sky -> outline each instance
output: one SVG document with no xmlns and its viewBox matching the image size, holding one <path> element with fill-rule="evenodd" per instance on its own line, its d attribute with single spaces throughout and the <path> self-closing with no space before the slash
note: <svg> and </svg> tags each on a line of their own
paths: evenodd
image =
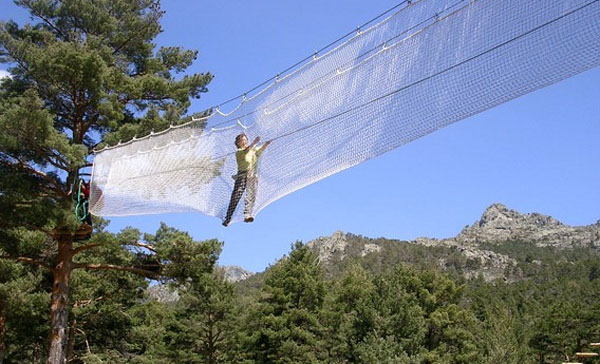
<svg viewBox="0 0 600 364">
<path fill-rule="evenodd" d="M 265 208 L 253 224 L 235 223 L 224 229 L 218 219 L 197 213 L 152 215 L 112 218 L 108 229 L 115 232 L 127 226 L 137 227 L 144 232 L 154 233 L 161 222 L 188 232 L 198 241 L 215 238 L 225 243 L 219 264 L 240 266 L 252 271 L 261 271 L 285 254 L 296 240 L 307 241 L 341 231 L 367 236 L 409 240 L 422 236 L 436 238 L 452 237 L 477 220 L 489 205 L 497 202 L 524 213 L 535 212 L 553 216 L 568 225 L 590 225 L 600 220 L 600 68 L 596 68 L 456 123 L 383 155 L 318 182 L 283 198 Z M 175 45 L 200 51 L 198 58 L 187 73 L 210 72 L 216 76 L 209 86 L 209 92 L 193 103 L 190 112 L 198 112 L 248 90 L 396 4 L 396 0 L 307 0 L 301 1 L 249 0 L 171 1 L 161 2 L 166 13 L 162 21 L 164 31 L 156 40 L 158 45 Z M 0 0 L 0 20 L 28 21 L 28 15 L 9 0 Z M 0 78 L 4 74 L 0 64 Z"/>
</svg>

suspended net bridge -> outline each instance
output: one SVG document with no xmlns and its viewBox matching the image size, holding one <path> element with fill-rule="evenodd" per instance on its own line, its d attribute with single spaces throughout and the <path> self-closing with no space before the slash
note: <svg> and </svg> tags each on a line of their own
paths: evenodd
<svg viewBox="0 0 600 364">
<path fill-rule="evenodd" d="M 257 166 L 258 186 L 253 186 L 252 207 L 253 215 L 283 196 L 470 116 L 600 65 L 600 0 L 417 0 L 401 3 L 377 23 L 357 30 L 344 39 L 234 101 L 214 109 L 210 116 L 95 152 L 89 210 L 100 217 L 195 211 L 222 218 L 226 215 L 238 173 L 235 138 L 245 132 L 250 142 L 257 136 L 272 142 L 260 157 Z M 232 215 L 232 222 L 244 219 L 243 202 Z"/>
</svg>

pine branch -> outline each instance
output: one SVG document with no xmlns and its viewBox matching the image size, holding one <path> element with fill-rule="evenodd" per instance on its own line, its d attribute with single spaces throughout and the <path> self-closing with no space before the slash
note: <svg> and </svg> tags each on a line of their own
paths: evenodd
<svg viewBox="0 0 600 364">
<path fill-rule="evenodd" d="M 158 276 L 158 273 L 151 271 L 134 267 L 128 267 L 109 264 L 75 264 L 73 269 L 78 269 L 101 270 L 109 270 L 124 271 L 138 274 L 148 278 L 154 278 Z"/>
<path fill-rule="evenodd" d="M 126 245 L 135 246 L 139 247 L 144 248 L 151 251 L 155 253 L 157 253 L 157 250 L 152 246 L 148 244 L 137 242 L 133 243 L 122 243 L 122 245 Z"/>
<path fill-rule="evenodd" d="M 149 26 L 152 26 L 151 22 L 152 22 L 156 23 L 154 24 L 157 24 L 159 20 L 163 13 L 163 12 L 158 11 L 152 15 L 152 16 L 150 20 L 152 21 L 150 22 L 142 24 L 137 30 L 130 35 L 126 40 L 116 47 L 114 51 L 113 50 L 113 55 L 117 54 L 124 47 L 130 42 L 135 39 L 138 35 L 142 34 L 142 32 L 146 31 Z"/>
<path fill-rule="evenodd" d="M 46 162 L 50 164 L 56 168 L 69 172 L 69 170 L 66 164 L 62 165 L 55 161 L 51 159 L 53 157 L 57 159 L 61 162 L 65 161 L 55 152 L 50 150 L 45 150 L 41 148 L 33 143 L 29 143 L 30 147 L 35 150 L 36 154 L 42 158 Z M 10 155 L 6 153 L 3 153 L 21 164 L 27 165 L 22 160 L 16 157 Z M 31 169 L 34 170 L 36 169 Z"/>
<path fill-rule="evenodd" d="M 19 65 L 23 70 L 25 72 L 29 74 L 33 74 L 32 73 L 30 69 L 27 64 L 24 63 L 22 59 L 17 56 L 15 56 L 11 49 L 9 49 L 5 46 L 6 53 L 11 60 L 12 61 Z M 64 93 L 69 95 L 69 92 L 55 79 L 48 74 L 45 75 L 54 83 L 51 85 L 56 87 Z M 43 85 L 39 85 L 41 80 L 36 80 L 36 84 L 38 85 L 38 90 Z"/>
<path fill-rule="evenodd" d="M 82 330 L 79 328 L 75 329 L 85 337 L 85 340 L 87 352 L 89 354 L 91 354 L 90 346 L 89 342 L 87 338 L 87 334 Z"/>
<path fill-rule="evenodd" d="M 72 250 L 72 256 L 74 256 L 86 250 L 92 249 L 102 245 L 103 244 L 97 243 L 91 243 L 93 244 L 88 244 L 84 245 Z"/>
<path fill-rule="evenodd" d="M 59 194 L 66 199 L 67 195 L 63 190 L 63 186 L 60 185 L 57 180 L 51 177 L 45 173 L 37 170 L 26 163 L 22 161 L 12 157 L 16 161 L 19 163 L 9 163 L 3 162 L 1 163 L 10 168 L 16 168 L 26 172 L 28 172 L 37 176 L 48 182 L 53 186 L 50 190 Z"/>
<path fill-rule="evenodd" d="M 88 151 L 90 154 L 94 152 L 98 146 L 99 145 L 104 141 L 101 140 L 91 145 L 88 145 Z"/>
<path fill-rule="evenodd" d="M 100 114 L 98 113 L 94 113 L 93 116 L 88 116 L 87 121 L 83 122 L 82 131 L 82 135 L 85 135 L 93 125 L 97 125 L 97 123 L 100 117 Z"/>
<path fill-rule="evenodd" d="M 48 162 L 55 167 L 63 170 L 69 172 L 68 166 L 68 162 L 57 152 L 51 149 L 42 149 L 36 146 L 34 146 L 39 152 L 41 156 L 45 158 Z M 56 161 L 51 159 L 55 157 Z"/>
<path fill-rule="evenodd" d="M 63 32 L 63 31 L 54 24 L 48 19 L 39 12 L 35 11 L 34 7 L 30 1 L 24 1 L 23 3 L 28 6 L 28 7 L 32 14 L 39 18 L 52 29 L 58 33 L 65 41 L 69 41 L 69 39 Z"/>
<path fill-rule="evenodd" d="M 99 296 L 101 297 L 96 297 L 98 298 L 84 300 L 76 301 L 73 303 L 73 307 L 78 308 L 82 308 L 92 303 L 104 300 L 104 296 Z"/>
<path fill-rule="evenodd" d="M 19 227 L 23 227 L 33 231 L 37 231 L 43 233 L 49 237 L 53 237 L 53 235 L 51 231 L 37 226 L 26 223 L 27 222 L 20 221 L 19 223 Z M 0 223 L 0 227 L 3 227 L 7 229 L 14 227 L 14 226 L 4 223 Z"/>
<path fill-rule="evenodd" d="M 72 250 L 72 254 L 73 256 L 78 254 L 82 252 L 83 251 L 95 248 L 102 245 L 103 244 L 97 243 L 91 243 L 93 244 L 88 244 L 84 245 Z M 122 245 L 135 246 L 147 249 L 157 254 L 157 250 L 152 246 L 151 245 L 139 242 L 132 243 L 130 242 L 124 242 L 120 244 Z"/>
<path fill-rule="evenodd" d="M 26 263 L 39 266 L 47 269 L 51 271 L 55 270 L 49 265 L 41 261 L 26 257 L 13 257 L 5 255 L 0 255 L 0 259 L 11 260 L 18 262 Z"/>
</svg>

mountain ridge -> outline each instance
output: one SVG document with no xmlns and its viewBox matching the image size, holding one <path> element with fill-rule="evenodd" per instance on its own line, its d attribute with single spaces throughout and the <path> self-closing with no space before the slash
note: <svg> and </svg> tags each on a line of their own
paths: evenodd
<svg viewBox="0 0 600 364">
<path fill-rule="evenodd" d="M 508 241 L 525 240 L 539 247 L 550 246 L 565 249 L 579 246 L 598 247 L 600 242 L 600 220 L 593 224 L 581 226 L 570 226 L 563 223 L 551 216 L 541 214 L 536 212 L 524 214 L 508 208 L 504 204 L 496 203 L 488 207 L 483 213 L 480 219 L 462 229 L 458 235 L 451 238 L 440 239 L 421 237 L 414 240 L 418 243 L 424 244 L 469 245 L 477 245 L 482 242 L 501 243 Z"/>
<path fill-rule="evenodd" d="M 390 250 L 390 245 L 403 244 L 439 249 L 446 249 L 445 253 L 439 253 L 437 265 L 444 270 L 450 265 L 458 269 L 467 278 L 473 278 L 481 275 L 488 282 L 496 279 L 513 280 L 522 279 L 522 274 L 518 271 L 520 250 L 538 249 L 546 251 L 550 249 L 559 255 L 561 250 L 590 249 L 600 252 L 600 220 L 594 224 L 583 226 L 569 226 L 550 216 L 537 213 L 521 213 L 502 204 L 496 203 L 486 208 L 481 217 L 472 224 L 465 227 L 454 237 L 440 239 L 434 238 L 420 237 L 407 241 L 383 238 L 370 238 L 338 231 L 329 236 L 319 237 L 306 243 L 315 253 L 326 270 L 348 258 L 363 259 L 369 255 L 386 254 L 385 249 Z M 531 263 L 536 264 L 541 263 L 534 252 L 529 252 Z M 506 272 L 517 270 L 511 275 Z M 516 254 L 506 251 L 515 250 Z"/>
</svg>

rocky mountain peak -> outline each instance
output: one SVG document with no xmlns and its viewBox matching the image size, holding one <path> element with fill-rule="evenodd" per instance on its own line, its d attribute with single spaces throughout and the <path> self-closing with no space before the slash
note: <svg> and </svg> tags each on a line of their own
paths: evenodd
<svg viewBox="0 0 600 364">
<path fill-rule="evenodd" d="M 317 253 L 319 260 L 323 263 L 328 263 L 332 261 L 334 257 L 338 257 L 341 259 L 343 259 L 347 243 L 345 234 L 341 231 L 335 231 L 331 236 L 321 237 L 318 238 L 309 242 L 307 245 Z"/>
<path fill-rule="evenodd" d="M 480 220 L 476 221 L 473 225 L 465 227 L 457 237 L 444 240 L 457 245 L 476 245 L 482 242 L 501 243 L 508 241 L 526 241 L 539 246 L 553 246 L 559 248 L 572 248 L 578 246 L 596 246 L 600 237 L 600 225 L 578 226 L 569 226 L 562 223 L 553 217 L 537 213 L 520 213 L 501 204 L 493 204 L 485 210 Z"/>
<path fill-rule="evenodd" d="M 510 210 L 504 205 L 499 203 L 497 203 L 490 206 L 485 210 L 480 219 L 478 223 L 475 223 L 480 227 L 487 227 L 485 226 L 494 227 L 500 225 L 504 225 L 508 222 L 514 217 L 521 216 L 520 214 Z"/>
<path fill-rule="evenodd" d="M 550 216 L 543 215 L 538 213 L 522 214 L 514 210 L 508 209 L 504 204 L 496 203 L 487 208 L 484 212 L 480 220 L 474 224 L 471 228 L 478 227 L 478 228 L 499 229 L 509 229 L 530 227 L 531 228 L 536 228 L 554 226 L 562 226 L 562 223 Z"/>
<path fill-rule="evenodd" d="M 255 274 L 255 273 L 246 270 L 241 267 L 236 265 L 226 266 L 220 267 L 223 269 L 225 278 L 228 282 L 234 283 L 239 281 L 244 280 Z"/>
</svg>

